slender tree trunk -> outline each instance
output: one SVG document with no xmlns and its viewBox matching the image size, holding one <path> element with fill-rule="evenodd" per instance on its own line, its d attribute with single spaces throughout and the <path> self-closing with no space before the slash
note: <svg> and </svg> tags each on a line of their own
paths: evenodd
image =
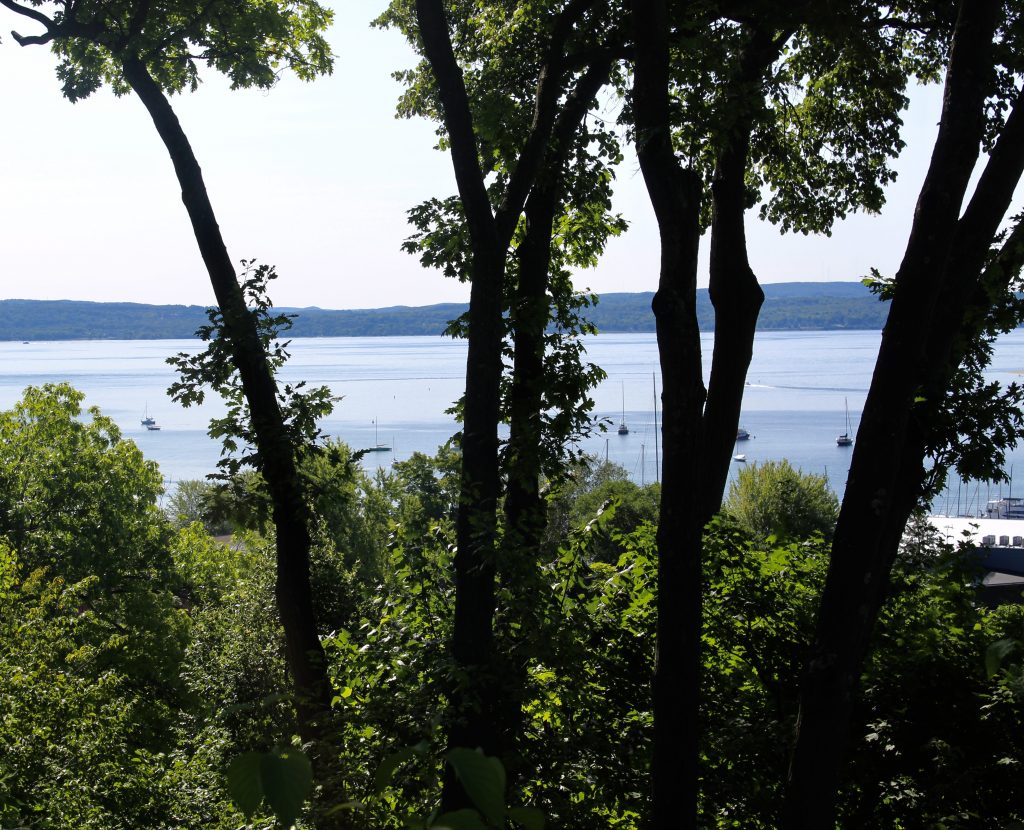
<svg viewBox="0 0 1024 830">
<path fill-rule="evenodd" d="M 744 50 L 736 77 L 732 79 L 726 106 L 735 122 L 719 152 L 712 184 L 712 215 L 709 295 L 715 310 L 714 349 L 704 417 L 704 475 L 701 493 L 703 504 L 702 522 L 706 523 L 720 509 L 736 438 L 747 373 L 752 356 L 756 325 L 764 294 L 749 263 L 745 233 L 745 215 L 747 204 L 745 176 L 748 164 L 750 137 L 756 111 L 763 107 L 762 80 L 791 32 L 784 32 L 774 37 L 757 30 Z"/>
<path fill-rule="evenodd" d="M 721 154 L 712 187 L 713 209 L 709 294 L 715 310 L 714 348 L 707 403 L 704 413 L 705 471 L 701 491 L 703 523 L 707 522 L 720 509 L 736 438 L 747 372 L 752 357 L 756 324 L 764 296 L 748 260 L 744 225 L 745 199 L 744 175 L 746 171 L 749 128 Z"/>
<path fill-rule="evenodd" d="M 262 472 L 272 497 L 277 544 L 277 603 L 286 638 L 287 661 L 297 689 L 300 724 L 305 739 L 319 739 L 330 706 L 331 689 L 316 626 L 310 581 L 308 514 L 296 469 L 295 450 L 288 437 L 277 397 L 277 387 L 256 329 L 255 319 L 247 308 L 206 190 L 200 166 L 170 104 L 139 59 L 124 60 L 124 76 L 144 103 L 170 155 L 181 187 L 183 199 L 224 320 L 224 329 L 252 416 Z"/>
<path fill-rule="evenodd" d="M 947 275 L 961 202 L 978 154 L 983 101 L 991 83 L 991 48 L 998 4 L 992 0 L 973 0 L 961 4 L 947 76 L 942 119 L 928 174 L 923 185 L 905 257 L 896 278 L 896 288 L 863 415 L 833 545 L 830 566 L 819 610 L 815 640 L 801 688 L 801 704 L 786 804 L 786 826 L 791 830 L 834 830 L 836 818 L 836 797 L 848 741 L 854 696 L 871 633 L 886 592 L 901 533 L 914 502 L 909 493 L 921 459 L 909 457 L 922 446 L 912 437 L 910 421 L 917 393 L 929 376 L 927 343 L 934 332 L 938 277 Z"/>
<path fill-rule="evenodd" d="M 653 801 L 651 826 L 657 830 L 696 828 L 699 781 L 700 640 L 702 623 L 702 525 L 699 492 L 702 463 L 702 416 L 706 394 L 702 379 L 700 341 L 696 313 L 696 283 L 699 224 L 700 183 L 697 175 L 680 167 L 672 149 L 668 99 L 668 25 L 665 4 L 659 0 L 633 0 L 632 18 L 637 50 L 633 94 L 639 160 L 658 223 L 661 239 L 660 285 L 653 301 L 663 382 L 663 469 L 661 503 L 657 539 L 659 552 L 657 646 L 653 694 L 654 722 L 652 783 Z"/>
<path fill-rule="evenodd" d="M 550 317 L 547 289 L 556 196 L 552 191 L 535 189 L 526 203 L 526 233 L 516 252 L 518 260 L 518 278 L 511 316 L 514 347 L 512 383 L 509 398 L 510 431 L 506 466 L 508 477 L 505 502 L 507 556 L 524 557 L 532 564 L 543 527 L 544 513 L 539 491 L 542 434 L 541 413 L 544 384 L 545 331 Z"/>
<path fill-rule="evenodd" d="M 538 616 L 544 587 L 538 559 L 540 543 L 546 524 L 546 504 L 539 491 L 543 470 L 543 424 L 544 392 L 550 380 L 545 373 L 546 334 L 551 315 L 549 291 L 554 225 L 565 180 L 565 163 L 594 96 L 607 81 L 611 63 L 611 55 L 600 58 L 582 75 L 554 122 L 550 146 L 525 205 L 526 230 L 516 250 L 518 279 L 510 315 L 513 341 L 512 383 L 508 395 L 509 438 L 505 458 L 505 524 L 499 572 L 513 599 L 506 616 L 518 632 L 507 644 L 512 663 L 505 677 L 501 739 L 510 784 L 514 781 L 522 759 L 516 747 L 524 725 L 522 706 L 525 697 L 529 660 L 545 650 L 543 621 Z"/>
<path fill-rule="evenodd" d="M 443 6 L 438 0 L 417 0 L 417 15 L 425 52 L 436 78 L 451 146 L 454 170 L 469 229 L 472 248 L 472 275 L 467 342 L 468 346 L 463 426 L 460 498 L 456 521 L 455 592 L 452 655 L 463 677 L 448 691 L 452 715 L 447 734 L 448 747 L 479 747 L 492 756 L 500 752 L 499 729 L 500 685 L 494 664 L 494 642 L 496 513 L 499 490 L 498 439 L 499 405 L 503 327 L 501 318 L 505 260 L 483 179 L 463 76 L 453 53 Z M 470 801 L 451 770 L 446 768 L 442 803 L 446 811 L 468 806 Z"/>
<path fill-rule="evenodd" d="M 275 600 L 285 637 L 286 660 L 294 683 L 297 724 L 301 738 L 310 745 L 315 774 L 322 785 L 332 778 L 335 754 L 327 744 L 332 718 L 331 702 L 332 692 L 324 653 L 317 630 L 310 578 L 310 536 L 308 511 L 296 465 L 295 448 L 289 438 L 278 401 L 276 383 L 259 336 L 254 316 L 247 307 L 213 210 L 197 159 L 173 109 L 141 60 L 131 57 L 123 61 L 123 75 L 146 107 L 171 157 L 182 191 L 182 199 L 189 216 L 224 322 L 224 333 L 250 409 L 261 471 L 271 495 L 275 528 L 276 560 Z M 332 817 L 319 813 L 314 815 L 315 826 L 324 830 L 348 826 L 345 811 Z M 334 798 L 333 787 L 326 786 L 320 799 L 326 804 Z"/>
<path fill-rule="evenodd" d="M 449 746 L 480 747 L 489 754 L 502 754 L 502 734 L 508 732 L 508 695 L 497 672 L 494 651 L 496 508 L 500 488 L 497 447 L 504 326 L 501 319 L 507 250 L 524 205 L 545 158 L 564 89 L 563 51 L 575 25 L 593 4 L 593 0 L 570 0 L 555 21 L 537 86 L 533 123 L 497 210 L 492 212 L 483 176 L 464 79 L 454 55 L 443 5 L 439 0 L 416 0 L 417 18 L 424 51 L 436 79 L 458 187 L 470 235 L 472 251 L 466 394 L 464 400 L 463 460 L 459 510 L 456 521 L 455 606 L 452 653 L 463 680 L 449 693 L 453 717 L 447 736 Z M 470 802 L 450 770 L 446 770 L 442 801 L 444 810 L 459 809 Z M 523 491 L 514 496 L 513 510 L 529 510 L 533 498 L 527 474 L 516 474 Z"/>
<path fill-rule="evenodd" d="M 546 506 L 540 494 L 542 421 L 541 417 L 544 383 L 545 332 L 550 313 L 547 292 L 555 198 L 553 193 L 533 191 L 526 205 L 527 231 L 516 252 L 518 260 L 518 279 L 511 315 L 514 345 L 512 382 L 508 400 L 510 432 L 505 458 L 507 480 L 504 503 L 505 523 L 500 568 L 503 583 L 513 597 L 506 616 L 519 633 L 506 632 L 509 665 L 504 678 L 505 693 L 500 721 L 502 750 L 511 782 L 520 772 L 521 760 L 515 749 L 523 723 L 522 709 L 529 660 L 535 653 L 541 621 L 536 617 L 540 579 L 537 556 L 546 518 Z"/>
</svg>

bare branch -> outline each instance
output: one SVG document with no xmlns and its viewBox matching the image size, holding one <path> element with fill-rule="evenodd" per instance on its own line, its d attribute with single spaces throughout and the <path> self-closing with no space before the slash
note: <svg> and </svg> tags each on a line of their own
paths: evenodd
<svg viewBox="0 0 1024 830">
<path fill-rule="evenodd" d="M 54 21 L 36 9 L 26 6 L 12 0 L 0 0 L 0 4 L 14 12 L 35 21 L 43 26 L 48 32 L 44 35 L 23 36 L 12 30 L 12 37 L 22 46 L 48 43 L 52 39 L 54 32 Z"/>
<path fill-rule="evenodd" d="M 42 35 L 22 36 L 17 32 L 12 30 L 11 35 L 20 46 L 37 45 L 42 45 L 50 42 L 53 38 L 53 32 L 48 32 Z"/>
</svg>

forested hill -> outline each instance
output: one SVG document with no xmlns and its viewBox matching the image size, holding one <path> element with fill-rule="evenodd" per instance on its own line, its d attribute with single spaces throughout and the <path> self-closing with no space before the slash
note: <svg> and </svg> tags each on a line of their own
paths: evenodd
<svg viewBox="0 0 1024 830">
<path fill-rule="evenodd" d="M 21 300 L 0 300 L 0 340 L 148 339 L 189 338 L 207 320 L 202 306 Z M 792 330 L 881 329 L 888 304 L 879 302 L 862 284 L 847 282 L 813 283 L 794 282 L 764 285 L 766 300 L 757 326 L 761 330 Z M 465 311 L 465 305 L 448 303 L 419 307 L 399 306 L 367 310 L 280 309 L 297 315 L 291 337 L 337 336 L 436 335 L 442 333 L 448 321 Z M 653 332 L 652 293 L 605 293 L 589 315 L 601 332 Z M 706 289 L 698 292 L 698 312 L 702 330 L 713 330 L 713 312 Z"/>
</svg>

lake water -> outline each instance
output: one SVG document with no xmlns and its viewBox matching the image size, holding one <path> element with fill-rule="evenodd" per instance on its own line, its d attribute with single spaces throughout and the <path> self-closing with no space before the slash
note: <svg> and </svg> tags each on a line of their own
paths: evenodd
<svg viewBox="0 0 1024 830">
<path fill-rule="evenodd" d="M 445 410 L 462 393 L 466 343 L 438 337 L 299 338 L 291 343 L 292 358 L 282 376 L 287 380 L 307 380 L 311 385 L 326 384 L 342 399 L 322 429 L 358 448 L 383 443 L 393 450 L 366 455 L 364 466 L 386 465 L 408 457 L 415 451 L 432 452 L 459 428 Z M 98 406 L 159 465 L 168 483 L 203 476 L 215 468 L 220 446 L 206 436 L 207 421 L 224 410 L 216 400 L 188 410 L 171 402 L 165 392 L 176 376 L 164 359 L 180 351 L 197 351 L 197 340 L 0 343 L 0 408 L 11 407 L 26 386 L 67 380 L 86 394 L 86 404 Z M 740 422 L 754 437 L 738 446 L 748 463 L 785 458 L 805 471 L 826 475 L 841 495 L 853 449 L 836 447 L 835 436 L 845 430 L 844 402 L 848 402 L 852 430 L 855 434 L 880 340 L 879 332 L 769 332 L 758 335 Z M 621 464 L 637 482 L 655 480 L 654 382 L 660 392 L 655 334 L 602 334 L 588 340 L 588 359 L 604 368 L 609 377 L 595 393 L 595 416 L 608 419 L 611 429 L 584 442 L 583 450 Z M 1005 383 L 1017 380 L 1024 369 L 1024 331 L 1016 331 L 1000 339 L 989 376 Z M 145 410 L 159 421 L 161 431 L 148 431 L 139 423 Z M 614 428 L 623 417 L 623 401 L 630 434 L 619 437 Z M 1024 452 L 1017 450 L 1007 461 L 1024 472 Z M 711 335 L 703 337 L 706 364 L 710 365 Z M 982 488 L 975 497 L 982 500 L 988 493 Z"/>
</svg>

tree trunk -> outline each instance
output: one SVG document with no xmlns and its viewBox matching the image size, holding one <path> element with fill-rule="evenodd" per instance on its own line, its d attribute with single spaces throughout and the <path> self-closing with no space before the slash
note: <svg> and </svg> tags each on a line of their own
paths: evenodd
<svg viewBox="0 0 1024 830">
<path fill-rule="evenodd" d="M 654 724 L 652 782 L 652 827 L 658 830 L 696 827 L 699 784 L 700 643 L 702 619 L 702 525 L 699 492 L 702 457 L 702 416 L 706 394 L 702 379 L 700 341 L 696 313 L 696 281 L 699 234 L 699 178 L 678 165 L 671 143 L 668 95 L 668 25 L 664 1 L 634 0 L 631 11 L 637 50 L 633 94 L 639 161 L 658 222 L 661 239 L 660 285 L 653 301 L 663 385 L 663 477 L 657 541 L 659 550 L 657 648 L 653 693 Z"/>
<path fill-rule="evenodd" d="M 998 5 L 997 1 L 962 2 L 953 42 L 938 138 L 919 201 L 905 257 L 897 275 L 895 292 L 857 438 L 850 473 L 832 547 L 830 567 L 820 605 L 815 639 L 803 679 L 797 733 L 786 802 L 786 826 L 791 830 L 834 830 L 836 818 L 836 797 L 850 730 L 853 701 L 872 629 L 885 596 L 902 529 L 913 506 L 912 490 L 921 458 L 911 457 L 921 444 L 908 433 L 917 394 L 929 375 L 927 343 L 936 329 L 937 277 L 947 276 L 960 207 L 979 152 L 983 101 L 991 85 L 991 47 Z"/>
<path fill-rule="evenodd" d="M 505 557 L 513 557 L 521 562 L 503 562 L 503 569 L 510 564 L 513 572 L 534 566 L 537 546 L 543 530 L 544 512 L 539 490 L 541 472 L 542 408 L 544 381 L 545 332 L 550 315 L 547 291 L 555 200 L 553 192 L 535 190 L 526 204 L 527 231 L 516 252 L 518 260 L 518 279 L 511 317 L 514 347 L 512 384 L 509 395 L 510 434 L 507 448 L 505 514 L 506 520 Z"/>
<path fill-rule="evenodd" d="M 534 654 L 539 627 L 537 593 L 540 588 L 537 554 L 546 518 L 546 506 L 540 494 L 542 422 L 541 417 L 544 383 L 544 336 L 550 314 L 547 292 L 555 202 L 554 193 L 533 191 L 526 204 L 527 231 L 516 252 L 518 260 L 518 280 L 511 315 L 514 345 L 512 382 L 508 400 L 510 432 L 505 458 L 506 486 L 504 506 L 505 522 L 500 568 L 503 583 L 510 592 L 512 606 L 508 610 L 508 622 L 515 626 L 519 633 L 506 632 L 508 650 L 500 724 L 502 748 L 510 781 L 518 775 L 521 762 L 514 749 L 523 724 L 522 709 L 529 659 Z"/>
<path fill-rule="evenodd" d="M 764 106 L 763 79 L 793 30 L 783 31 L 774 37 L 756 29 L 743 51 L 736 75 L 730 81 L 725 108 L 734 122 L 724 139 L 718 154 L 712 185 L 712 214 L 709 295 L 715 311 L 714 349 L 704 419 L 704 472 L 701 493 L 704 524 L 720 510 L 736 438 L 747 373 L 752 356 L 756 325 L 764 294 L 749 264 L 745 231 L 747 196 L 745 177 L 748 164 L 750 138 L 756 113 Z"/>
<path fill-rule="evenodd" d="M 453 53 L 443 6 L 438 0 L 416 0 L 417 16 L 425 52 L 436 78 L 450 142 L 457 183 L 470 232 L 472 254 L 460 496 L 456 521 L 455 596 L 452 654 L 462 678 L 448 691 L 452 715 L 447 734 L 448 747 L 479 747 L 489 755 L 499 754 L 499 681 L 494 668 L 495 553 L 496 513 L 499 490 L 498 437 L 502 334 L 502 303 L 505 261 L 482 174 L 463 76 Z M 470 805 L 469 799 L 449 767 L 445 772 L 442 805 L 447 812 Z"/>
<path fill-rule="evenodd" d="M 173 162 L 182 191 L 182 199 L 188 213 L 224 320 L 224 328 L 251 412 L 262 472 L 272 497 L 277 546 L 277 604 L 286 639 L 288 665 L 297 688 L 300 725 L 306 739 L 318 739 L 330 708 L 331 690 L 314 615 L 310 579 L 308 514 L 296 469 L 295 450 L 288 437 L 277 397 L 277 387 L 257 332 L 254 317 L 247 308 L 209 199 L 199 165 L 171 106 L 140 60 L 124 60 L 124 76 L 146 106 Z"/>
<path fill-rule="evenodd" d="M 147 109 L 169 153 L 182 189 L 182 199 L 187 211 L 223 317 L 225 335 L 250 409 L 261 471 L 272 499 L 276 546 L 276 603 L 285 638 L 286 661 L 295 687 L 295 704 L 298 730 L 303 741 L 310 744 L 314 768 L 321 784 L 331 778 L 335 754 L 325 743 L 331 724 L 331 685 L 316 624 L 310 578 L 310 538 L 308 510 L 296 466 L 295 448 L 289 438 L 278 401 L 276 383 L 258 334 L 254 315 L 248 310 L 207 193 L 200 166 L 168 100 L 139 58 L 124 59 L 123 75 Z M 314 816 L 317 828 L 343 827 L 346 823 L 344 812 L 333 817 Z"/>
<path fill-rule="evenodd" d="M 709 294 L 715 310 L 714 348 L 706 408 L 704 412 L 705 470 L 701 490 L 702 520 L 705 524 L 720 509 L 736 438 L 747 372 L 752 357 L 757 318 L 764 299 L 764 294 L 748 262 L 744 222 L 746 196 L 744 178 L 746 170 L 750 128 L 748 124 L 720 154 L 712 186 L 713 214 L 711 238 Z"/>
<path fill-rule="evenodd" d="M 555 21 L 537 87 L 533 122 L 497 210 L 492 212 L 480 161 L 463 75 L 454 55 L 443 5 L 439 0 L 416 0 L 417 18 L 424 51 L 436 79 L 458 187 L 470 234 L 472 253 L 466 390 L 464 401 L 463 459 L 459 509 L 456 522 L 455 607 L 452 652 L 463 679 L 449 694 L 453 718 L 447 734 L 449 747 L 480 747 L 490 755 L 502 754 L 502 734 L 508 732 L 508 693 L 496 671 L 494 647 L 496 508 L 500 488 L 497 429 L 500 407 L 501 357 L 504 331 L 502 308 L 507 250 L 526 200 L 544 160 L 559 110 L 564 81 L 563 50 L 575 24 L 593 4 L 593 0 L 570 0 Z M 442 799 L 445 811 L 469 805 L 467 795 L 447 768 Z M 533 500 L 526 470 L 515 476 L 524 490 L 513 497 L 526 511 Z M 533 349 L 524 342 L 524 354 Z"/>
<path fill-rule="evenodd" d="M 611 63 L 611 55 L 599 58 L 581 77 L 553 123 L 551 142 L 525 206 L 526 231 L 516 250 L 518 279 L 510 315 L 513 341 L 512 381 L 508 394 L 509 439 L 505 456 L 505 526 L 499 568 L 503 583 L 513 599 L 507 618 L 519 631 L 508 644 L 512 663 L 505 675 L 501 741 L 510 783 L 514 780 L 522 758 L 515 747 L 524 725 L 523 709 L 529 660 L 544 651 L 542 619 L 537 618 L 543 587 L 537 554 L 546 523 L 546 504 L 539 491 L 544 462 L 542 444 L 545 439 L 543 423 L 544 392 L 549 381 L 545 371 L 546 333 L 551 316 L 549 290 L 554 224 L 565 182 L 565 164 L 592 99 L 607 81 Z"/>
</svg>

